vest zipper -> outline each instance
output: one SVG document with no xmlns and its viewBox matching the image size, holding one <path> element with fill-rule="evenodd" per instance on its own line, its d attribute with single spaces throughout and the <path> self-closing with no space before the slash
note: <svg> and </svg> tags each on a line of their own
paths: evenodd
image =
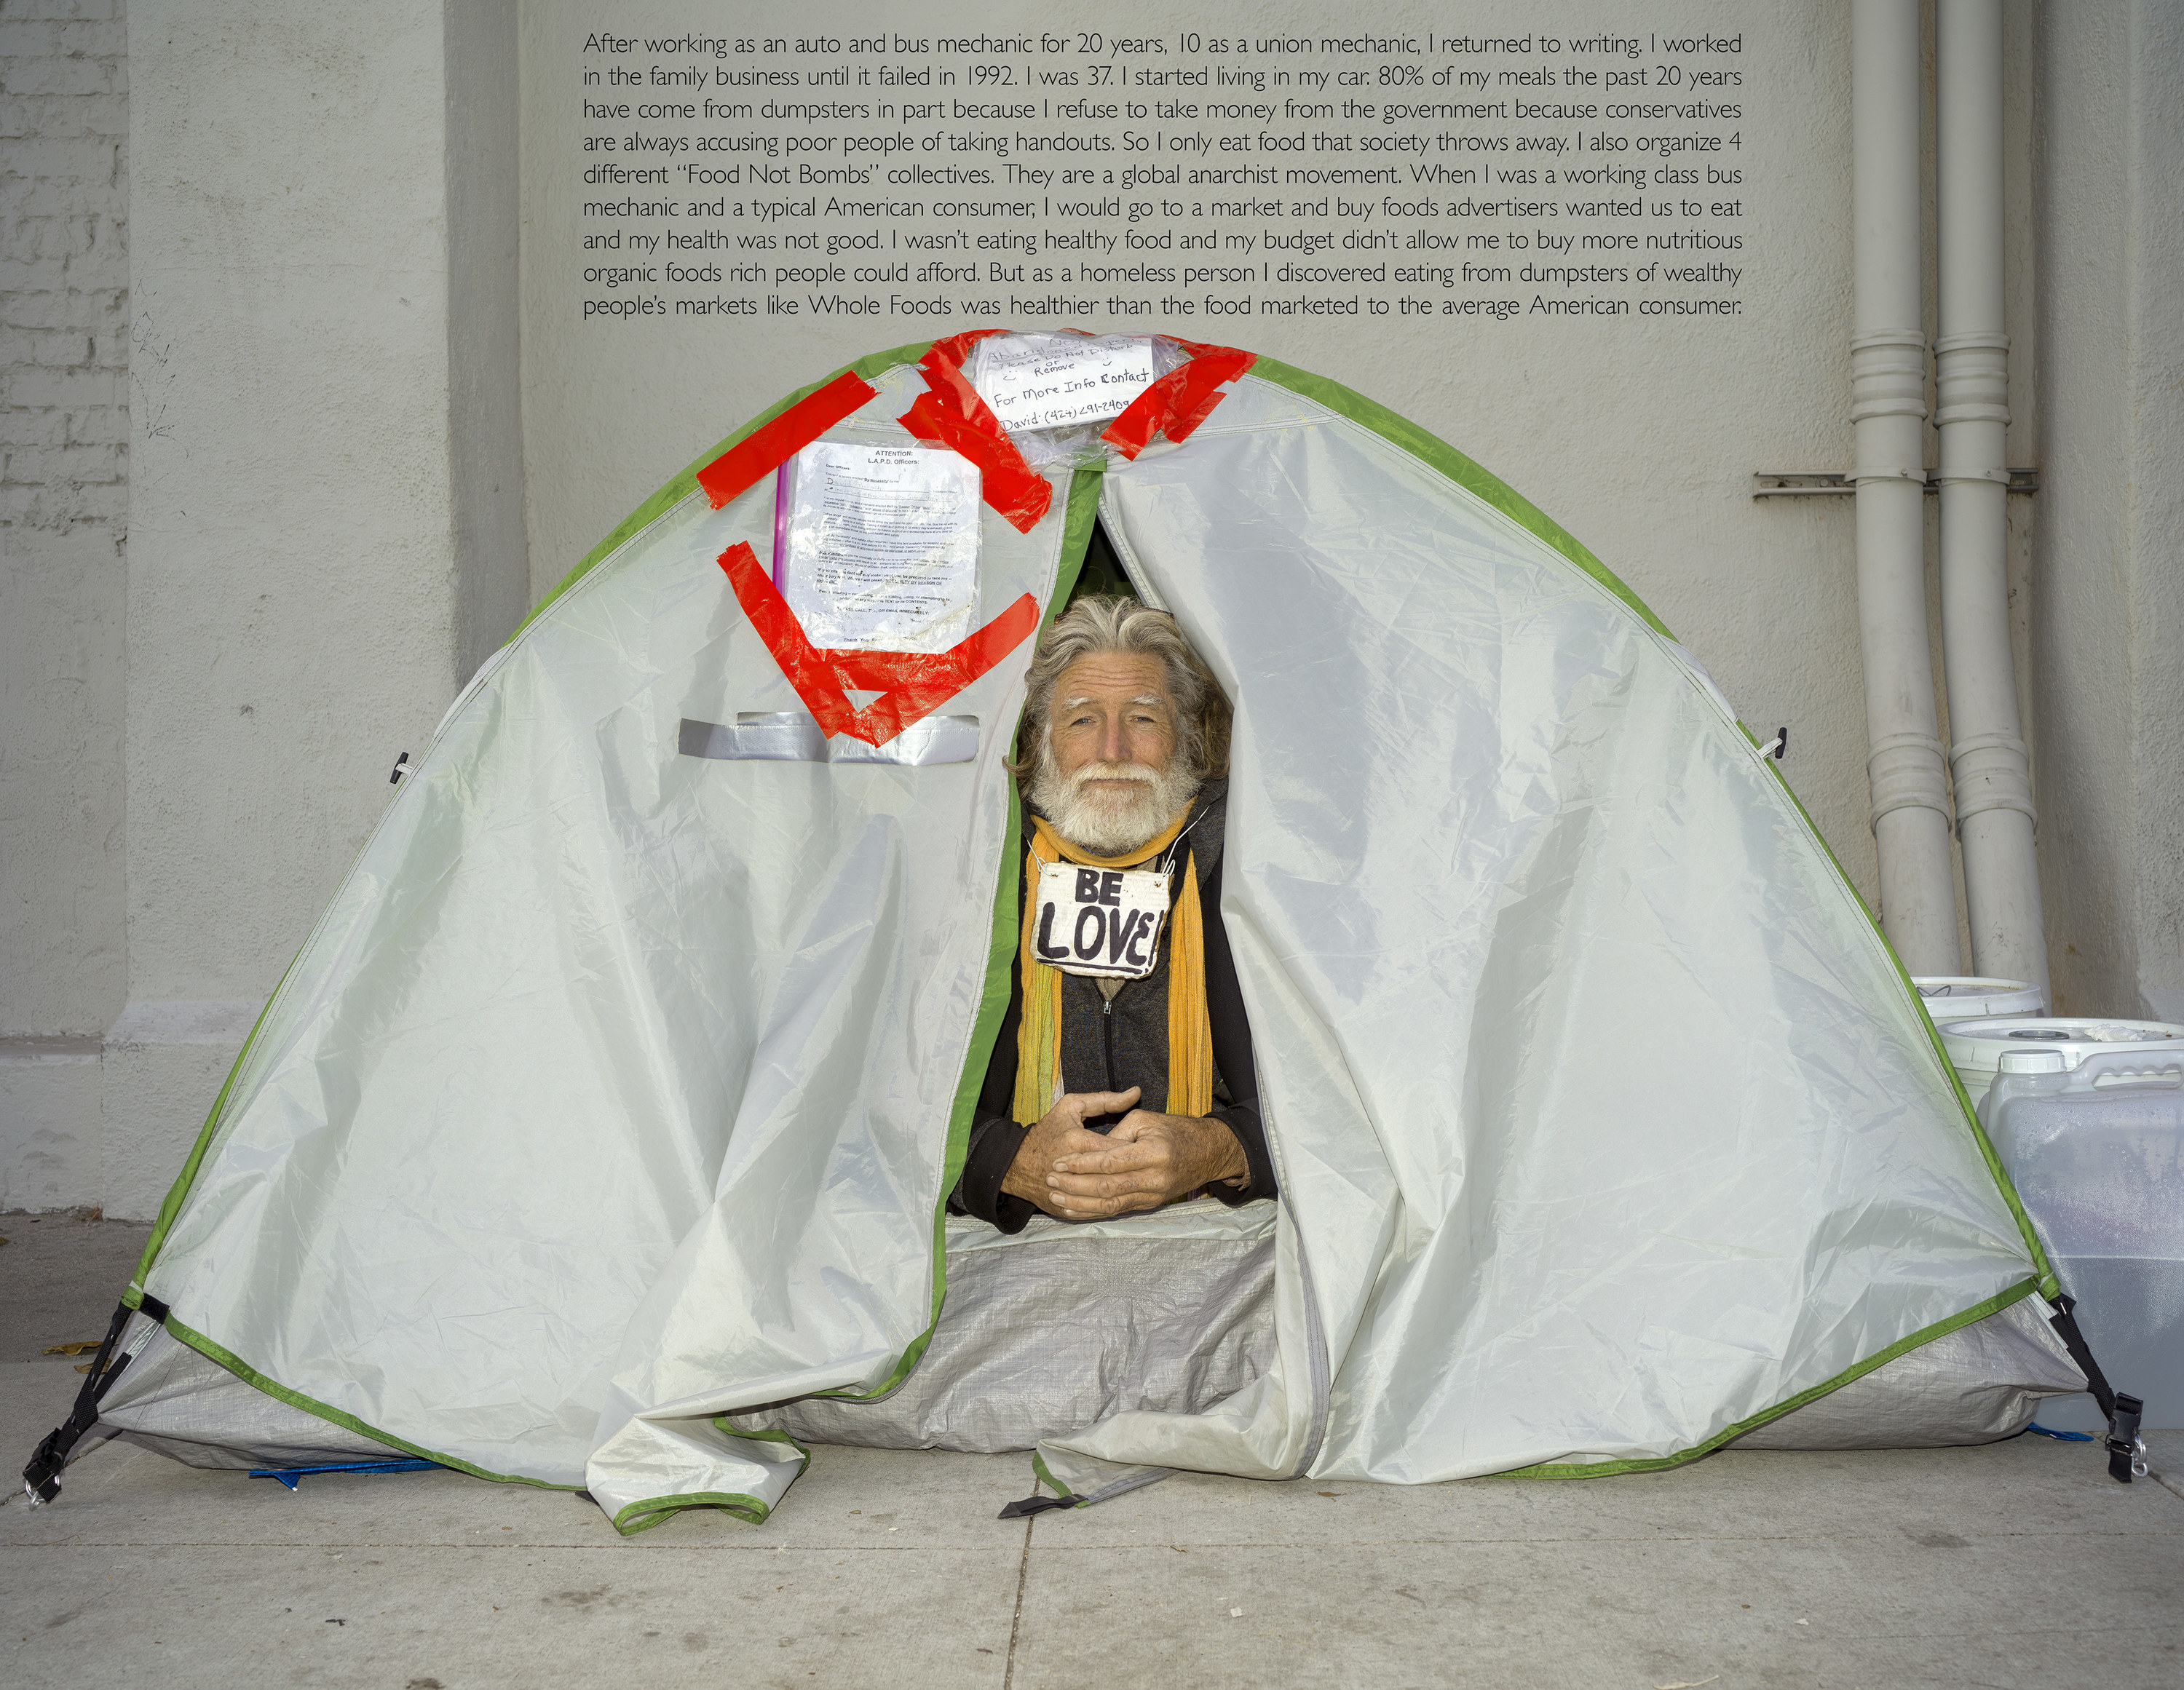
<svg viewBox="0 0 2184 1690">
<path fill-rule="evenodd" d="M 1116 1077 L 1113 1071 L 1113 1029 L 1112 999 L 1103 995 L 1103 1045 L 1107 1091 L 1113 1092 L 1116 1088 Z"/>
</svg>

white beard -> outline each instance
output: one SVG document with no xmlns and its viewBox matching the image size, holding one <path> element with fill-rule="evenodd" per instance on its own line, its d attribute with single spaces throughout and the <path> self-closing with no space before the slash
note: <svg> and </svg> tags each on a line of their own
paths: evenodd
<svg viewBox="0 0 2184 1690">
<path fill-rule="evenodd" d="M 1133 852 L 1161 833 L 1190 800 L 1200 783 L 1195 773 L 1174 760 L 1162 775 L 1139 764 L 1089 764 L 1065 778 L 1047 758 L 1035 776 L 1029 792 L 1030 802 L 1071 844 L 1095 856 L 1114 857 Z M 1129 780 L 1134 785 L 1121 793 L 1085 790 L 1089 781 Z"/>
</svg>

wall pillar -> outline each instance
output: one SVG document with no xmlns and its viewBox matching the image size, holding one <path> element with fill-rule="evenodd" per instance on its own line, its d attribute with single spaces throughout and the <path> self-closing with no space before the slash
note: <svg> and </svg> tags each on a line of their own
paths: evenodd
<svg viewBox="0 0 2184 1690">
<path fill-rule="evenodd" d="M 2056 1014 L 2184 1018 L 2184 317 L 2176 309 L 2176 276 L 2184 270 L 2184 213 L 2175 188 L 2184 172 L 2184 16 L 2160 0 L 2137 0 L 2120 8 L 2038 13 L 2041 373 L 2041 514 L 2033 575 L 2034 725 L 2042 791 L 2042 882 Z"/>
<path fill-rule="evenodd" d="M 520 616 L 527 574 L 521 542 L 515 358 L 515 7 L 417 1 L 365 9 L 138 0 L 131 19 L 132 150 L 140 163 L 131 247 L 134 323 L 126 734 L 128 1003 L 104 1042 L 100 1199 L 111 1216 L 154 1213 L 253 1021 L 386 803 L 396 753 L 420 749 L 462 681 Z"/>
</svg>

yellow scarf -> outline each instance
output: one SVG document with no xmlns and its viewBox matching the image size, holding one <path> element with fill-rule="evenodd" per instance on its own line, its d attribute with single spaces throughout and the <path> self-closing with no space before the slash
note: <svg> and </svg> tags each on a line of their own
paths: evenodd
<svg viewBox="0 0 2184 1690">
<path fill-rule="evenodd" d="M 1018 1036 L 1018 1064 L 1012 1112 L 1019 1124 L 1033 1125 L 1062 1096 L 1060 1055 L 1062 971 L 1035 957 L 1033 947 L 1040 867 L 1059 860 L 1102 869 L 1130 869 L 1152 859 L 1177 839 L 1191 812 L 1189 805 L 1163 832 L 1134 852 L 1112 858 L 1092 855 L 1069 844 L 1042 818 L 1034 817 L 1034 837 L 1028 853 L 1019 957 L 1023 1002 Z M 1170 923 L 1167 1015 L 1169 1042 L 1168 1088 L 1164 1113 L 1202 1117 L 1212 1109 L 1213 1065 L 1205 981 L 1202 923 L 1195 861 L 1188 853 L 1183 866 L 1184 880 Z M 1140 1098 L 1139 1107 L 1152 1107 L 1152 1099 Z M 1088 1089 L 1081 1076 L 1076 1089 Z"/>
</svg>

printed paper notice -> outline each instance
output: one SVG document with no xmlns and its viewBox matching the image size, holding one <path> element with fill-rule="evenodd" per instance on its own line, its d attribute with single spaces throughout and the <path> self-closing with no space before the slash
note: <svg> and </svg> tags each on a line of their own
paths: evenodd
<svg viewBox="0 0 2184 1690">
<path fill-rule="evenodd" d="M 1128 335 L 1091 337 L 1053 334 L 991 337 L 974 348 L 972 380 L 1007 431 L 1053 429 L 1109 420 L 1119 415 L 1156 377 L 1151 339 Z"/>
<path fill-rule="evenodd" d="M 777 544 L 777 581 L 811 642 L 822 648 L 916 652 L 944 652 L 967 635 L 977 600 L 981 485 L 978 469 L 955 452 L 822 442 L 804 448 L 794 459 Z"/>
</svg>

